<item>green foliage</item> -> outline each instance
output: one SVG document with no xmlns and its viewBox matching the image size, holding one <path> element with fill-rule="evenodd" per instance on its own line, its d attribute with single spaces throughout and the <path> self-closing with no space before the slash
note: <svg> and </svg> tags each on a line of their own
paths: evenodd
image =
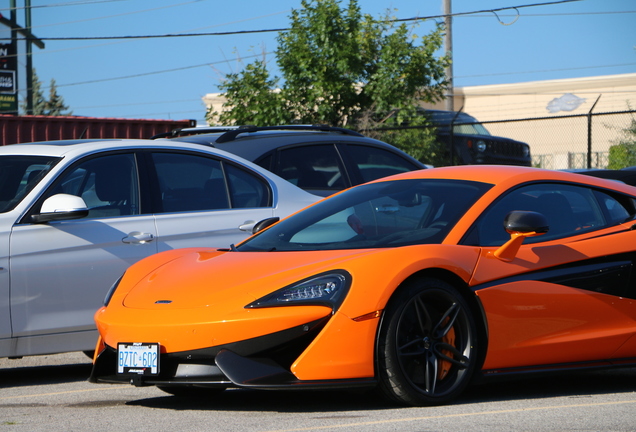
<svg viewBox="0 0 636 432">
<path fill-rule="evenodd" d="M 36 115 L 43 115 L 56 116 L 71 115 L 71 112 L 65 112 L 69 107 L 65 105 L 63 97 L 57 93 L 57 87 L 54 79 L 51 80 L 49 91 L 49 99 L 45 98 L 42 90 L 42 86 L 34 68 L 33 73 L 33 109 L 31 114 Z M 27 112 L 26 100 L 21 105 L 22 112 Z"/>
<path fill-rule="evenodd" d="M 415 128 L 413 129 L 402 129 L 390 131 L 380 131 L 373 133 L 373 137 L 382 141 L 392 144 L 422 162 L 428 164 L 435 166 L 445 166 L 450 164 L 449 156 L 443 144 L 437 141 L 433 128 Z"/>
<path fill-rule="evenodd" d="M 636 119 L 632 116 L 629 126 L 623 129 L 623 137 L 619 140 L 617 144 L 610 147 L 609 152 L 608 169 L 619 169 L 631 166 L 636 166 Z"/>
<path fill-rule="evenodd" d="M 383 120 L 392 109 L 410 116 L 419 102 L 434 102 L 442 99 L 447 84 L 444 73 L 449 61 L 447 57 L 435 57 L 442 44 L 443 27 L 439 24 L 433 32 L 423 37 L 417 37 L 409 26 L 391 23 L 388 15 L 378 20 L 361 12 L 356 0 L 350 0 L 347 7 L 341 9 L 339 0 L 302 0 L 302 8 L 292 11 L 290 30 L 279 33 L 276 55 L 282 78 L 271 77 L 263 62 L 254 62 L 237 74 L 229 74 L 220 86 L 226 98 L 223 113 L 208 112 L 207 119 L 211 121 L 218 116 L 220 124 L 252 124 L 262 126 L 293 123 L 308 124 L 324 124 L 355 129 L 371 129 L 384 126 Z M 423 130 L 383 134 L 404 150 L 427 160 L 436 158 L 434 146 L 430 144 L 431 133 Z"/>
<path fill-rule="evenodd" d="M 264 63 L 259 60 L 249 65 L 240 73 L 227 75 L 227 81 L 222 85 L 225 91 L 226 101 L 224 105 L 228 110 L 220 113 L 208 111 L 207 119 L 218 116 L 220 124 L 263 125 L 288 123 L 292 120 L 288 111 L 284 109 L 285 103 L 280 94 L 276 89 L 278 79 L 269 77 L 269 74 Z"/>
<path fill-rule="evenodd" d="M 381 122 L 371 120 L 361 121 L 360 125 L 365 135 L 392 144 L 424 163 L 436 166 L 445 166 L 450 164 L 450 155 L 444 143 L 437 140 L 436 127 L 431 124 L 424 115 L 416 113 L 405 115 L 405 111 L 395 110 Z"/>
</svg>

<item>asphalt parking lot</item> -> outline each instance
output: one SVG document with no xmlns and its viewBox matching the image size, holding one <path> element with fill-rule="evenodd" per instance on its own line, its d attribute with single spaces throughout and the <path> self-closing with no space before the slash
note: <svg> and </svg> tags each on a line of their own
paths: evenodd
<svg viewBox="0 0 636 432">
<path fill-rule="evenodd" d="M 140 388 L 124 385 L 100 385 L 88 383 L 86 379 L 90 371 L 90 360 L 80 353 L 25 358 L 18 360 L 0 359 L 0 431 L 76 431 L 97 430 L 142 432 L 171 430 L 194 431 L 389 431 L 533 431 L 633 431 L 636 424 L 636 369 L 608 370 L 471 387 L 454 405 L 423 408 L 404 408 L 388 404 L 367 393 L 343 392 L 263 392 L 231 389 L 212 399 L 187 399 L 172 397 L 153 387 Z"/>
</svg>

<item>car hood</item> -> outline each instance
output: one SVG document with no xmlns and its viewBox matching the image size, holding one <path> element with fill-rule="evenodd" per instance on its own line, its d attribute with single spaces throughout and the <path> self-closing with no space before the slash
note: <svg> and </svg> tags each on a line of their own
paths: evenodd
<svg viewBox="0 0 636 432">
<path fill-rule="evenodd" d="M 380 250 L 309 251 L 305 252 L 230 252 L 197 250 L 189 252 L 176 259 L 171 260 L 147 273 L 144 277 L 137 281 L 124 298 L 123 304 L 126 308 L 139 309 L 159 309 L 170 303 L 170 309 L 215 308 L 243 307 L 249 303 L 269 293 L 305 278 L 330 269 L 339 269 L 347 261 L 363 255 L 376 253 Z"/>
</svg>

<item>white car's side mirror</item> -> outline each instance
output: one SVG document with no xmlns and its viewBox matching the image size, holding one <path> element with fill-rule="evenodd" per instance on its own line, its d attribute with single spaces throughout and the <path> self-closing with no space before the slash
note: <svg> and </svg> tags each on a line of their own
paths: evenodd
<svg viewBox="0 0 636 432">
<path fill-rule="evenodd" d="M 56 194 L 46 199 L 42 205 L 40 213 L 31 216 L 32 221 L 36 223 L 42 223 L 50 221 L 78 219 L 88 216 L 89 210 L 86 204 L 82 198 L 74 195 L 64 194 Z"/>
</svg>

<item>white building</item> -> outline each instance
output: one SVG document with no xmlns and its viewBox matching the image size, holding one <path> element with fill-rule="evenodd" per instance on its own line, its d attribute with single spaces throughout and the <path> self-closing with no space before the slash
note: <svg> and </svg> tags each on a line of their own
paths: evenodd
<svg viewBox="0 0 636 432">
<path fill-rule="evenodd" d="M 624 111 L 636 109 L 636 73 L 582 78 L 454 88 L 454 107 L 475 117 L 485 124 L 492 134 L 508 137 L 529 143 L 534 157 L 538 164 L 547 168 L 564 168 L 583 167 L 590 141 L 591 150 L 596 156 L 594 166 L 605 167 L 609 147 L 617 142 L 635 116 Z M 221 112 L 224 99 L 218 92 L 203 96 L 204 103 L 214 111 Z M 591 131 L 591 141 L 588 138 L 588 116 L 590 112 L 594 114 L 623 112 L 623 114 L 594 116 Z M 427 108 L 444 109 L 444 102 L 434 105 L 423 104 Z"/>
</svg>

